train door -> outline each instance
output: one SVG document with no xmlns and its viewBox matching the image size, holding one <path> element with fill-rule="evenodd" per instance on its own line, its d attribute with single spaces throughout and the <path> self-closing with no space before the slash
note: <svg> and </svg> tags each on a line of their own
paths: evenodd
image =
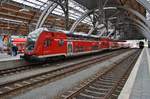
<svg viewBox="0 0 150 99">
<path fill-rule="evenodd" d="M 68 42 L 67 45 L 67 55 L 70 56 L 73 54 L 73 46 L 72 42 Z"/>
<path fill-rule="evenodd" d="M 50 53 L 51 53 L 50 47 L 52 44 L 52 40 L 48 37 L 44 39 L 43 46 L 43 54 L 46 55 Z"/>
</svg>

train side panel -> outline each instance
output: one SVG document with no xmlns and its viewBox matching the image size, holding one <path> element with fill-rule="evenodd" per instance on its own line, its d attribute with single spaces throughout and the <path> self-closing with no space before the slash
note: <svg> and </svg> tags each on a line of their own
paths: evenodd
<svg viewBox="0 0 150 99">
<path fill-rule="evenodd" d="M 122 42 L 118 43 L 118 41 L 112 40 L 108 38 L 100 38 L 99 40 L 97 39 L 89 39 L 81 37 L 81 38 L 76 39 L 75 37 L 66 35 L 65 33 L 59 32 L 54 32 L 42 31 L 44 32 L 39 32 L 39 36 L 38 34 L 37 37 L 34 41 L 34 36 L 35 35 L 31 36 L 29 35 L 32 39 L 32 40 L 27 43 L 29 43 L 26 49 L 25 54 L 24 56 L 28 58 L 29 56 L 29 61 L 31 57 L 35 59 L 44 59 L 63 56 L 67 57 L 80 55 L 97 52 L 108 49 L 117 49 L 122 47 L 123 46 L 124 46 Z M 36 31 L 35 34 L 37 34 Z M 34 31 L 33 33 L 34 34 Z M 32 35 L 32 32 L 31 34 Z"/>
<path fill-rule="evenodd" d="M 94 41 L 82 40 L 74 40 L 72 41 L 73 51 L 73 55 L 77 55 L 84 54 L 92 52 L 95 52 L 100 50 L 99 42 L 98 41 Z"/>
<path fill-rule="evenodd" d="M 100 38 L 100 48 L 103 49 L 109 49 L 110 47 L 110 40 L 106 38 L 102 38 L 101 40 Z"/>
<path fill-rule="evenodd" d="M 61 33 L 45 32 L 43 33 L 41 33 L 41 35 L 39 37 L 35 46 L 36 46 L 35 49 L 36 56 L 39 58 L 49 57 L 62 55 L 66 55 L 67 53 L 67 44 L 66 35 L 62 33 Z"/>
</svg>

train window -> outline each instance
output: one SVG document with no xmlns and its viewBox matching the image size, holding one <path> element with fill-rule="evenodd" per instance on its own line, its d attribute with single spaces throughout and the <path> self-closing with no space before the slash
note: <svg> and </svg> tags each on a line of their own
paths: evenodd
<svg viewBox="0 0 150 99">
<path fill-rule="evenodd" d="M 64 44 L 64 40 L 60 39 L 62 40 L 59 40 L 59 46 L 63 46 Z"/>
<path fill-rule="evenodd" d="M 50 39 L 46 39 L 44 42 L 44 47 L 49 47 L 51 44 L 51 40 Z"/>
</svg>

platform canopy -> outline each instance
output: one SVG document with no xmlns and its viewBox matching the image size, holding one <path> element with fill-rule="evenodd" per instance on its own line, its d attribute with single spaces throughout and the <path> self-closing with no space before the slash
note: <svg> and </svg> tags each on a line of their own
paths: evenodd
<svg viewBox="0 0 150 99">
<path fill-rule="evenodd" d="M 112 37 L 122 39 L 140 39 L 145 37 L 143 36 L 150 36 L 147 32 L 150 28 L 143 18 L 144 17 L 145 19 L 146 15 L 146 10 L 147 10 L 140 1 L 143 1 L 141 0 L 1 0 L 0 3 L 1 3 L 0 12 L 0 33 L 17 34 L 23 34 L 25 35 L 37 28 L 43 27 L 56 29 L 61 29 L 66 30 L 71 32 L 69 33 L 76 32 L 81 32 L 86 33 L 90 35 L 96 35 L 100 37 L 102 36 L 107 37 Z M 139 16 L 142 15 L 143 17 Z"/>
</svg>

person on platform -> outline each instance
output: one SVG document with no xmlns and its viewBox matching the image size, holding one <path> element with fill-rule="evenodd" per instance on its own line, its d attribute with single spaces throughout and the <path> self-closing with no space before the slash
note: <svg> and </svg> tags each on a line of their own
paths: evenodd
<svg viewBox="0 0 150 99">
<path fill-rule="evenodd" d="M 16 56 L 17 55 L 18 47 L 15 45 L 13 45 L 12 48 L 12 56 Z"/>
</svg>

